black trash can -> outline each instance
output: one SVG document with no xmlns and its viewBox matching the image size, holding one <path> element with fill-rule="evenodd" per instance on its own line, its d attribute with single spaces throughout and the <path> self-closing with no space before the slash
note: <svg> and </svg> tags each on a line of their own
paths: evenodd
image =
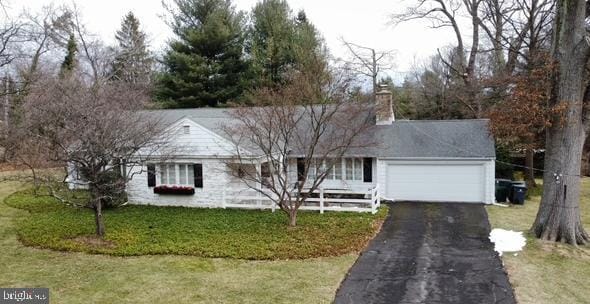
<svg viewBox="0 0 590 304">
<path fill-rule="evenodd" d="M 512 186 L 512 181 L 507 179 L 496 179 L 495 184 L 495 193 L 496 201 L 499 202 L 506 202 L 507 198 L 508 198 L 509 192 Z"/>
<path fill-rule="evenodd" d="M 510 191 L 510 201 L 514 204 L 520 204 L 520 205 L 524 204 L 525 199 L 527 191 L 528 190 L 524 182 L 520 183 L 513 183 L 512 187 Z"/>
</svg>

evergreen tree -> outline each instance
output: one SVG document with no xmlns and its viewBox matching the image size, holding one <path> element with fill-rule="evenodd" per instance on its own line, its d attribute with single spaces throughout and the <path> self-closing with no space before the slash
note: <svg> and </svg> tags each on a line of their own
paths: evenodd
<svg viewBox="0 0 590 304">
<path fill-rule="evenodd" d="M 324 44 L 324 42 L 316 28 L 308 19 L 304 11 L 300 10 L 295 20 L 295 38 L 296 44 L 294 45 L 296 61 L 300 69 L 306 68 L 305 65 L 312 64 L 316 65 L 319 64 L 323 64 L 327 69 L 327 63 L 328 51 Z"/>
<path fill-rule="evenodd" d="M 251 57 L 253 70 L 257 77 L 260 85 L 269 85 L 283 82 L 284 72 L 295 63 L 295 52 L 293 45 L 295 38 L 295 30 L 294 23 L 291 16 L 292 13 L 287 2 L 283 0 L 265 0 L 256 4 L 251 13 L 252 22 L 249 31 L 249 41 L 247 50 Z"/>
<path fill-rule="evenodd" d="M 248 66 L 243 57 L 243 15 L 236 11 L 229 0 L 173 0 L 174 8 L 168 8 L 172 16 L 170 25 L 177 38 L 169 43 L 168 49 L 163 59 L 165 70 L 160 77 L 157 88 L 156 95 L 158 99 L 165 102 L 171 107 L 186 107 L 219 106 L 224 104 L 228 101 L 240 97 L 247 84 Z"/>
<path fill-rule="evenodd" d="M 112 66 L 114 78 L 123 81 L 136 84 L 144 84 L 149 83 L 153 64 L 153 59 L 148 49 L 146 41 L 146 34 L 140 30 L 140 25 L 139 21 L 131 11 L 124 18 L 121 24 L 121 28 L 116 33 L 115 37 L 118 42 L 117 54 Z"/>
<path fill-rule="evenodd" d="M 74 34 L 70 34 L 66 47 L 66 55 L 61 65 L 60 72 L 60 77 L 65 77 L 73 71 L 77 65 L 76 54 L 78 50 Z"/>
<path fill-rule="evenodd" d="M 254 7 L 251 14 L 251 24 L 249 28 L 249 35 L 247 51 L 252 61 L 253 70 L 259 86 L 270 86 L 280 84 L 284 84 L 286 72 L 292 69 L 303 69 L 302 65 L 307 61 L 317 63 L 317 58 L 310 60 L 309 55 L 323 55 L 320 51 L 321 45 L 321 40 L 315 28 L 308 20 L 303 10 L 294 16 L 287 2 L 283 0 L 263 0 Z"/>
</svg>

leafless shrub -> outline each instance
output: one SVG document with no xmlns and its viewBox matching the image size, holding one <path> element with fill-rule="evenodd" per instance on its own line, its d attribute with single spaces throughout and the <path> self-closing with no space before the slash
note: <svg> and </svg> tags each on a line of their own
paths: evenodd
<svg viewBox="0 0 590 304">
<path fill-rule="evenodd" d="M 143 91 L 123 83 L 109 82 L 99 87 L 86 84 L 77 77 L 60 78 L 54 77 L 45 77 L 31 86 L 29 93 L 25 98 L 20 123 L 14 126 L 9 146 L 9 153 L 16 159 L 33 169 L 45 162 L 70 168 L 60 176 L 52 175 L 35 181 L 49 187 L 56 181 L 63 182 L 68 178 L 70 185 L 82 186 L 88 189 L 90 198 L 86 206 L 94 209 L 96 220 L 96 233 L 100 236 L 104 235 L 104 224 L 102 218 L 102 207 L 118 199 L 124 192 L 126 183 L 133 177 L 129 174 L 137 170 L 126 170 L 126 168 L 141 164 L 154 153 L 160 153 L 165 143 L 162 125 L 159 119 L 152 114 L 140 111 L 148 100 L 148 95 Z M 52 194 L 63 201 L 67 201 L 50 187 Z"/>
<path fill-rule="evenodd" d="M 296 225 L 298 209 L 321 184 L 336 161 L 354 148 L 369 144 L 361 135 L 373 124 L 373 116 L 368 104 L 347 101 L 348 77 L 325 71 L 323 67 L 311 65 L 307 70 L 293 74 L 288 85 L 274 89 L 264 88 L 256 90 L 250 97 L 251 106 L 242 106 L 231 111 L 235 122 L 226 124 L 224 129 L 237 148 L 235 152 L 236 157 L 227 164 L 231 174 L 241 180 L 250 188 L 269 198 L 288 215 L 290 227 Z M 306 169 L 298 175 L 288 174 L 293 168 L 288 160 L 295 160 Z M 259 170 L 247 170 L 254 167 Z"/>
</svg>

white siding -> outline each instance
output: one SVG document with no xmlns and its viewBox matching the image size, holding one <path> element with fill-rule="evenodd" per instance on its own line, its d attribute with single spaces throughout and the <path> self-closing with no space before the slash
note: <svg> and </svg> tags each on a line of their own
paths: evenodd
<svg viewBox="0 0 590 304">
<path fill-rule="evenodd" d="M 227 159 L 205 158 L 201 159 L 195 158 L 189 158 L 185 159 L 177 159 L 166 163 L 174 163 L 182 164 L 193 163 L 199 163 L 203 165 L 203 188 L 195 188 L 195 195 L 169 195 L 155 194 L 152 188 L 147 186 L 147 167 L 128 167 L 129 172 L 134 172 L 132 180 L 128 184 L 127 190 L 130 203 L 137 204 L 145 204 L 167 206 L 210 207 L 222 207 L 223 195 L 226 194 L 228 199 L 233 195 L 251 195 L 255 194 L 254 190 L 250 189 L 235 177 L 231 176 L 227 170 L 226 163 Z M 366 191 L 374 187 L 375 183 L 365 183 L 361 181 L 327 181 L 322 184 L 322 188 L 337 189 L 346 189 L 354 191 Z M 294 184 L 297 180 L 296 159 L 290 159 L 288 168 L 289 182 Z M 373 165 L 373 181 L 375 181 L 376 175 L 376 163 L 374 160 Z M 156 185 L 160 184 L 159 172 L 156 172 Z"/>
<path fill-rule="evenodd" d="M 156 170 L 159 170 L 158 154 L 162 153 L 166 163 L 189 164 L 203 164 L 203 188 L 195 188 L 195 195 L 181 195 L 155 194 L 152 188 L 147 186 L 147 169 L 146 164 L 141 168 L 137 166 L 128 168 L 129 172 L 133 172 L 133 176 L 127 188 L 130 203 L 141 204 L 186 206 L 199 207 L 222 207 L 224 191 L 230 194 L 239 191 L 247 191 L 248 187 L 244 184 L 235 181 L 228 172 L 226 165 L 227 160 L 234 155 L 236 150 L 234 145 L 220 136 L 189 119 L 181 119 L 168 129 L 167 142 L 165 149 L 153 154 L 150 163 L 156 165 Z M 156 172 L 156 186 L 161 184 L 159 172 Z"/>
<path fill-rule="evenodd" d="M 235 154 L 236 150 L 235 146 L 230 142 L 219 135 L 202 126 L 190 119 L 184 119 L 180 120 L 169 127 L 164 138 L 165 146 L 155 153 L 148 153 L 149 149 L 143 149 L 139 154 L 144 154 L 162 155 L 166 156 L 171 155 L 180 155 L 205 158 L 220 157 L 229 157 Z M 189 133 L 184 134 L 187 126 Z"/>
<path fill-rule="evenodd" d="M 376 162 L 376 175 L 377 179 L 376 180 L 377 184 L 379 187 L 382 195 L 386 188 L 385 186 L 387 178 L 386 177 L 386 165 L 385 161 L 381 159 L 377 159 Z"/>
<path fill-rule="evenodd" d="M 162 152 L 171 155 L 168 162 L 187 164 L 199 163 L 203 165 L 203 188 L 195 188 L 195 195 L 161 195 L 153 193 L 153 188 L 147 187 L 147 175 L 146 168 L 128 168 L 136 173 L 128 186 L 129 202 L 143 204 L 212 207 L 221 207 L 224 193 L 231 195 L 239 191 L 252 193 L 246 185 L 240 183 L 227 172 L 226 162 L 235 152 L 235 145 L 190 119 L 181 119 L 169 128 L 170 135 L 169 142 L 166 146 L 169 150 Z M 446 164 L 453 165 L 476 164 L 482 168 L 482 177 L 479 181 L 483 194 L 482 200 L 486 203 L 492 203 L 494 199 L 495 186 L 494 179 L 494 160 L 477 160 L 461 159 L 439 160 L 431 159 L 409 160 L 375 159 L 372 164 L 373 174 L 371 183 L 366 183 L 361 180 L 354 181 L 346 180 L 325 180 L 321 188 L 334 189 L 347 189 L 355 191 L 365 191 L 378 185 L 382 194 L 387 194 L 387 165 L 392 162 L 411 162 L 422 165 L 425 170 L 429 170 L 429 165 Z M 297 160 L 293 158 L 288 161 L 288 181 L 294 185 L 297 181 Z M 159 185 L 159 174 L 157 174 L 157 185 Z"/>
<path fill-rule="evenodd" d="M 486 187 L 485 202 L 487 204 L 491 204 L 495 202 L 495 160 L 488 160 L 485 165 L 486 179 L 485 183 Z"/>
<path fill-rule="evenodd" d="M 169 205 L 200 207 L 221 207 L 223 192 L 228 190 L 228 184 L 231 178 L 226 169 L 226 163 L 220 159 L 186 159 L 173 161 L 179 164 L 191 164 L 198 163 L 203 165 L 203 188 L 195 188 L 195 195 L 177 195 L 155 194 L 152 188 L 147 185 L 147 167 L 140 168 L 137 166 L 127 168 L 135 173 L 127 188 L 129 202 L 136 204 Z M 156 185 L 160 184 L 159 172 L 156 172 Z M 246 185 L 242 185 L 239 189 L 246 189 Z"/>
<path fill-rule="evenodd" d="M 72 163 L 68 163 L 67 166 L 67 176 L 65 180 L 70 190 L 81 189 L 88 189 L 88 187 L 87 182 L 84 181 L 79 178 L 77 169 Z"/>
</svg>

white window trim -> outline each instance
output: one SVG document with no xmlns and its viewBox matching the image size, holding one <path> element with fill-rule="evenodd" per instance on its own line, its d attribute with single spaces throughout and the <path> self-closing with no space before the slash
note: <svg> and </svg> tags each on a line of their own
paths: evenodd
<svg viewBox="0 0 590 304">
<path fill-rule="evenodd" d="M 364 159 L 362 158 L 340 158 L 340 161 L 335 161 L 334 167 L 330 175 L 326 175 L 325 180 L 329 181 L 356 182 L 364 182 L 364 169 L 363 165 Z M 352 160 L 352 171 L 351 178 L 353 179 L 348 179 L 346 168 L 346 162 L 348 159 Z M 312 170 L 308 168 L 308 180 L 312 180 L 309 178 L 316 178 L 310 174 L 315 170 L 317 160 L 313 159 L 311 160 L 310 167 L 314 166 Z M 340 166 L 340 178 L 336 179 L 336 170 L 334 169 L 336 166 Z M 360 163 L 360 171 L 356 172 L 355 165 L 359 165 L 356 163 Z M 325 168 L 325 160 L 324 160 L 321 168 Z M 358 177 L 356 173 L 360 173 Z M 323 171 L 324 169 L 320 169 Z"/>
<path fill-rule="evenodd" d="M 194 177 L 189 176 L 191 175 L 188 173 L 193 171 L 188 168 L 194 165 L 190 163 L 159 163 L 157 168 L 156 181 L 156 186 L 164 185 L 167 186 L 189 186 L 194 187 Z M 162 178 L 162 170 L 163 166 L 166 166 L 166 173 L 167 177 L 165 178 L 169 181 L 170 174 L 167 167 L 172 165 L 174 166 L 175 179 L 175 183 L 163 183 Z M 185 175 L 185 183 L 183 184 L 180 183 L 180 166 L 186 166 L 184 171 Z M 192 183 L 190 182 L 192 178 Z M 193 174 L 194 176 L 194 171 Z"/>
</svg>

